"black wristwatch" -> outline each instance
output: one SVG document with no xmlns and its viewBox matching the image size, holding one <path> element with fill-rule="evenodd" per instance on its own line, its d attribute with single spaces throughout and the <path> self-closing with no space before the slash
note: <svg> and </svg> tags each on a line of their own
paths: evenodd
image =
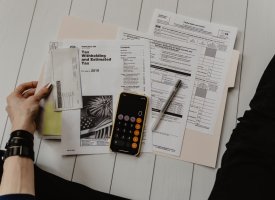
<svg viewBox="0 0 275 200">
<path fill-rule="evenodd" d="M 4 159 L 5 159 L 11 156 L 20 156 L 30 158 L 34 161 L 33 139 L 33 134 L 32 134 L 24 130 L 15 130 L 17 131 L 13 131 L 10 135 L 10 138 L 5 147 L 6 149 L 5 156 L 4 154 Z"/>
</svg>

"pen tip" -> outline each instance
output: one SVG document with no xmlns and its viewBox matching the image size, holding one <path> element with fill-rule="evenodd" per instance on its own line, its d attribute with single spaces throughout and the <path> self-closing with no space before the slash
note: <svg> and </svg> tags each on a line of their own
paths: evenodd
<svg viewBox="0 0 275 200">
<path fill-rule="evenodd" d="M 181 82 L 183 82 L 179 79 L 176 84 L 176 87 L 180 87 L 181 86 Z"/>
</svg>

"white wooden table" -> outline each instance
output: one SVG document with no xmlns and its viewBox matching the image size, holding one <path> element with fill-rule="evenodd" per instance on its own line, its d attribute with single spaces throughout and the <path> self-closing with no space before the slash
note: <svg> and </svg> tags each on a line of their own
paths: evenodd
<svg viewBox="0 0 275 200">
<path fill-rule="evenodd" d="M 1 148 L 3 149 L 9 135 L 11 126 L 5 111 L 6 101 L 6 96 L 20 83 L 31 80 L 37 80 L 41 67 L 46 55 L 49 41 L 55 39 L 62 17 L 68 15 L 77 16 L 102 22 L 106 22 L 141 31 L 147 31 L 153 10 L 159 8 L 196 18 L 237 27 L 239 31 L 235 47 L 242 53 L 239 63 L 235 88 L 229 91 L 222 132 L 218 162 L 219 167 L 222 155 L 225 150 L 225 146 L 237 121 L 237 117 L 241 116 L 248 107 L 249 102 L 253 95 L 259 80 L 264 70 L 274 53 L 275 47 L 275 0 L 269 0 L 139 0 L 0 0 L 0 120 Z M 98 190 L 133 199 L 160 199 L 202 200 L 207 199 L 213 186 L 217 169 L 210 168 L 147 153 L 142 154 L 140 158 L 133 158 L 119 154 L 115 155 L 94 155 L 62 157 L 60 153 L 60 142 L 43 140 L 36 137 L 35 142 L 36 159 L 40 167 L 63 178 L 81 183 Z"/>
</svg>

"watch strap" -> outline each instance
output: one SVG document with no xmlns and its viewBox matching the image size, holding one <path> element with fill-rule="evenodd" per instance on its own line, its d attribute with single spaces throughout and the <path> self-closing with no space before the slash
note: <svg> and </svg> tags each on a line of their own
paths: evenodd
<svg viewBox="0 0 275 200">
<path fill-rule="evenodd" d="M 23 130 L 17 130 L 13 131 L 10 135 L 11 138 L 15 137 L 19 137 L 29 140 L 33 140 L 34 138 L 33 134 L 27 131 Z"/>
<path fill-rule="evenodd" d="M 34 153 L 33 148 L 30 148 L 26 146 L 10 146 L 12 147 L 8 147 L 5 153 L 4 159 L 5 159 L 11 156 L 18 156 L 30 158 L 34 161 Z"/>
</svg>

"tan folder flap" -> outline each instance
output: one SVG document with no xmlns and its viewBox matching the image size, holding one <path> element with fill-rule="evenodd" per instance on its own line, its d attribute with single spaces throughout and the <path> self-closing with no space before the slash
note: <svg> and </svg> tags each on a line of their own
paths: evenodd
<svg viewBox="0 0 275 200">
<path fill-rule="evenodd" d="M 223 95 L 221 105 L 219 111 L 218 118 L 217 116 L 218 121 L 216 123 L 216 127 L 212 135 L 188 129 L 185 130 L 185 132 L 182 149 L 180 157 L 168 156 L 173 158 L 178 159 L 197 164 L 203 165 L 214 168 L 216 167 L 216 163 L 218 152 L 220 139 L 223 120 L 224 113 L 226 102 L 228 91 L 229 90 L 225 89 Z M 228 75 L 228 87 L 234 87 L 235 79 L 237 68 L 239 56 L 239 51 L 233 50 L 231 64 L 230 69 Z M 166 156 L 166 155 L 158 153 L 158 154 Z"/>
<path fill-rule="evenodd" d="M 239 58 L 239 56 L 240 52 L 236 50 L 233 50 L 232 55 L 231 61 L 230 68 L 228 75 L 228 86 L 229 88 L 234 87 L 235 83 L 235 81 L 237 69 Z"/>
<path fill-rule="evenodd" d="M 85 40 L 92 39 L 115 39 L 116 37 L 118 27 L 114 25 L 108 24 L 104 24 L 88 20 L 86 20 L 76 17 L 67 16 L 65 17 L 64 17 L 60 27 L 58 35 L 58 39 L 87 39 Z"/>
</svg>

